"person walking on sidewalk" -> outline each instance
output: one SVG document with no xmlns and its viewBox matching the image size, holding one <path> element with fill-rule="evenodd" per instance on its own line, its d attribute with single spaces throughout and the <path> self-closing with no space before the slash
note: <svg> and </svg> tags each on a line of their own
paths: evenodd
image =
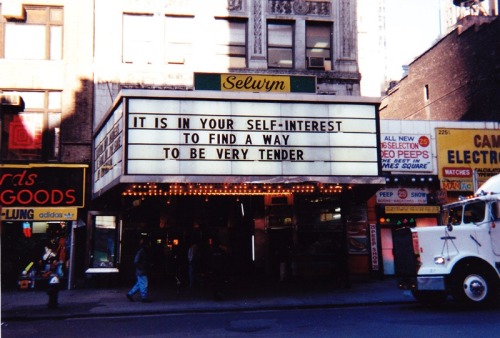
<svg viewBox="0 0 500 338">
<path fill-rule="evenodd" d="M 134 259 L 134 263 L 136 271 L 136 277 L 137 279 L 134 285 L 126 295 L 130 301 L 134 301 L 133 297 L 138 291 L 141 295 L 142 302 L 150 302 L 150 299 L 148 297 L 148 270 L 149 266 L 148 247 L 149 242 L 146 237 L 141 237 L 140 242 L 140 246 L 136 254 Z"/>
</svg>

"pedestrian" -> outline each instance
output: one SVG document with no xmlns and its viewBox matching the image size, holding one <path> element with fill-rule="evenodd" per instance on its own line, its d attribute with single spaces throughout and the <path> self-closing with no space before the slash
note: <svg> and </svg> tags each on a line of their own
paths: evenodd
<svg viewBox="0 0 500 338">
<path fill-rule="evenodd" d="M 58 241 L 58 246 L 56 250 L 57 266 L 57 270 L 56 270 L 59 277 L 62 278 L 64 277 L 64 272 L 66 261 L 66 244 L 65 239 L 64 237 L 60 237 Z"/>
<path fill-rule="evenodd" d="M 132 302 L 134 300 L 133 296 L 138 292 L 140 292 L 142 302 L 148 302 L 152 301 L 148 297 L 148 275 L 149 263 L 148 250 L 149 242 L 146 237 L 141 237 L 140 242 L 140 246 L 135 256 L 134 260 L 134 264 L 136 271 L 136 282 L 127 294 L 127 298 Z"/>
<path fill-rule="evenodd" d="M 222 245 L 218 239 L 213 239 L 213 241 L 210 250 L 210 280 L 212 295 L 214 300 L 218 301 L 222 300 L 222 296 L 221 292 L 225 281 L 226 266 L 225 262 L 226 256 L 226 247 Z"/>
<path fill-rule="evenodd" d="M 198 278 L 200 263 L 201 256 L 200 249 L 199 245 L 197 243 L 193 243 L 189 248 L 188 250 L 189 276 L 189 287 L 192 288 L 198 283 Z"/>
<path fill-rule="evenodd" d="M 55 266 L 52 266 L 51 270 L 51 274 L 49 277 L 47 289 L 47 293 L 49 298 L 48 300 L 48 304 L 47 305 L 49 309 L 54 309 L 58 307 L 58 297 L 60 286 L 60 282 L 58 274 L 55 271 Z"/>
</svg>

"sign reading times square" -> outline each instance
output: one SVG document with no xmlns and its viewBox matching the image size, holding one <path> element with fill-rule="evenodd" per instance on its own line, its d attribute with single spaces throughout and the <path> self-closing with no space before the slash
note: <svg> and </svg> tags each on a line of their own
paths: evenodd
<svg viewBox="0 0 500 338">
<path fill-rule="evenodd" d="M 237 177 L 276 176 L 283 177 L 378 176 L 378 152 L 376 102 L 359 100 L 355 102 L 332 102 L 331 98 L 307 94 L 293 96 L 293 101 L 286 95 L 274 95 L 272 99 L 267 94 L 237 93 L 222 94 L 187 92 L 147 92 L 156 97 L 145 97 L 136 90 L 123 90 L 122 95 L 127 105 L 118 104 L 97 134 L 94 147 L 96 151 L 94 179 L 94 190 L 98 191 L 121 175 L 148 175 L 158 182 L 167 176 L 183 177 L 184 182 L 194 181 L 194 177 L 219 177 L 210 182 L 236 182 L 233 178 Z"/>
</svg>

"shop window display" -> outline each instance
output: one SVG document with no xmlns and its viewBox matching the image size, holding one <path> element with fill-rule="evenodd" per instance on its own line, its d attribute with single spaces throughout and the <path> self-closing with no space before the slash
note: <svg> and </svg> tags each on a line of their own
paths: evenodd
<svg viewBox="0 0 500 338">
<path fill-rule="evenodd" d="M 61 280 L 67 280 L 69 268 L 69 244 L 70 226 L 69 222 L 7 222 L 2 228 L 2 251 L 2 286 L 8 288 L 16 286 L 20 290 L 37 288 L 42 289 L 46 287 L 51 273 L 57 273 Z"/>
<path fill-rule="evenodd" d="M 100 216 L 98 215 L 94 217 L 93 238 L 91 261 L 91 268 L 116 268 L 116 243 L 117 237 L 116 216 Z"/>
</svg>

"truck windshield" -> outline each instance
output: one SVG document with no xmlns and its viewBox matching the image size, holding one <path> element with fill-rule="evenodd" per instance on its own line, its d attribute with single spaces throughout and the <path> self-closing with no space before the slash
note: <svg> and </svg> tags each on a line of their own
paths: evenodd
<svg viewBox="0 0 500 338">
<path fill-rule="evenodd" d="M 464 213 L 463 222 L 466 223 L 476 223 L 481 222 L 484 220 L 485 216 L 486 205 L 484 201 L 479 201 L 479 202 L 468 204 L 465 205 L 464 209 Z"/>
<path fill-rule="evenodd" d="M 455 225 L 466 224 L 482 222 L 485 217 L 486 204 L 482 201 L 451 207 L 443 210 L 443 220 L 448 224 Z"/>
<path fill-rule="evenodd" d="M 448 209 L 444 209 L 443 212 L 443 220 L 446 224 L 457 225 L 461 224 L 463 210 L 462 206 L 457 206 Z"/>
</svg>

